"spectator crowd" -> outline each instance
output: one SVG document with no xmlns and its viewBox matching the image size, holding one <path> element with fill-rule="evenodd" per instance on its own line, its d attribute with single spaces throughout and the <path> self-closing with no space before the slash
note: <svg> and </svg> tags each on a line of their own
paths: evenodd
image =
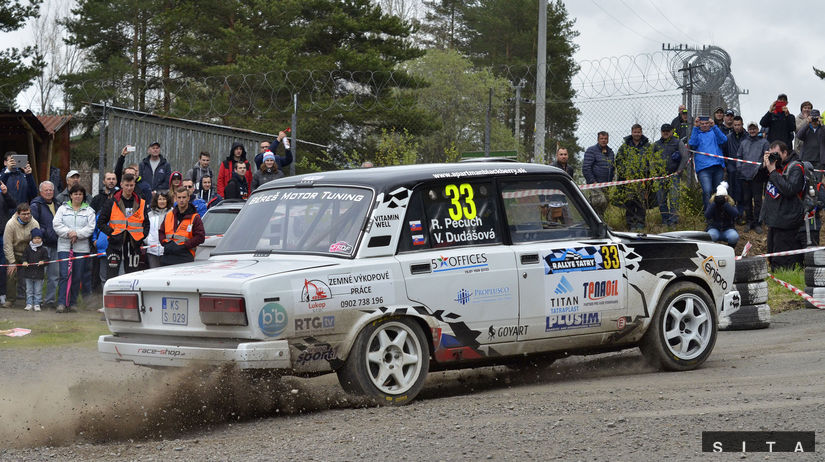
<svg viewBox="0 0 825 462">
<path fill-rule="evenodd" d="M 242 143 L 234 143 L 225 159 L 220 162 L 217 175 L 212 170 L 210 152 L 200 152 L 192 168 L 175 169 L 163 155 L 160 141 L 149 144 L 144 159 L 127 164 L 127 156 L 136 150 L 131 145 L 123 148 L 112 171 L 103 173 L 100 192 L 92 197 L 80 183 L 80 173 L 74 169 L 65 175 L 65 186 L 48 180 L 35 185 L 31 165 L 17 166 L 13 150 L 5 153 L 4 168 L 0 174 L 0 222 L 4 223 L 0 264 L 13 264 L 0 271 L 0 303 L 5 308 L 13 307 L 18 300 L 25 310 L 40 311 L 51 307 L 59 313 L 77 311 L 78 296 L 100 291 L 107 278 L 144 269 L 193 261 L 197 247 L 206 240 L 202 217 L 207 210 L 224 200 L 246 200 L 250 193 L 267 182 L 284 176 L 283 168 L 292 163 L 293 158 L 286 132 L 280 132 L 275 140 L 261 142 L 252 167 Z M 284 144 L 284 156 L 273 153 L 280 144 Z"/>
<path fill-rule="evenodd" d="M 610 135 L 603 130 L 597 134 L 596 143 L 586 149 L 582 162 L 582 174 L 587 184 L 667 176 L 663 179 L 619 186 L 610 191 L 606 188 L 588 189 L 585 194 L 593 207 L 602 217 L 611 202 L 623 209 L 628 230 L 644 230 L 647 208 L 659 207 L 663 226 L 671 227 L 679 223 L 680 184 L 694 178 L 701 188 L 703 209 L 707 224 L 705 229 L 713 239 L 735 246 L 739 238 L 736 225 L 760 234 L 767 228 L 767 252 L 801 249 L 810 243 L 818 245 L 821 222 L 818 208 L 825 203 L 825 189 L 821 182 L 825 159 L 825 136 L 819 112 L 809 101 L 802 102 L 797 116 L 790 112 L 787 95 L 780 94 L 760 119 L 744 123 L 743 117 L 730 108 L 716 107 L 712 114 L 689 115 L 686 106 L 680 105 L 675 119 L 660 126 L 660 138 L 654 141 L 643 135 L 641 125 L 634 124 L 615 152 L 609 145 Z M 802 262 L 801 255 L 771 258 L 772 267 L 791 267 Z M 567 149 L 560 148 L 557 163 L 569 172 Z"/>
</svg>

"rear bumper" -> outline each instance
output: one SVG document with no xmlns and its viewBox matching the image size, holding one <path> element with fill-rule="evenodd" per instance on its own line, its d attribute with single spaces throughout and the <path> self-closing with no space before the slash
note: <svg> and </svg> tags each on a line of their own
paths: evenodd
<svg viewBox="0 0 825 462">
<path fill-rule="evenodd" d="M 289 346 L 286 340 L 240 343 L 227 347 L 180 345 L 170 342 L 148 341 L 137 341 L 109 335 L 101 335 L 98 341 L 98 351 L 106 360 L 119 361 L 130 361 L 137 365 L 154 366 L 181 367 L 196 365 L 218 365 L 233 363 L 242 369 L 291 369 Z"/>
</svg>

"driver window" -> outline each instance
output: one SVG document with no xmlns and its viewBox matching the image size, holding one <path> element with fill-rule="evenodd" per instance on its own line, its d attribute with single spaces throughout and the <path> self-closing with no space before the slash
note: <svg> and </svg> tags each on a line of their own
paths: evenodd
<svg viewBox="0 0 825 462">
<path fill-rule="evenodd" d="M 524 180 L 503 183 L 501 191 L 507 223 L 513 243 L 579 238 L 588 238 L 592 236 L 590 227 L 559 181 L 555 180 Z"/>
</svg>

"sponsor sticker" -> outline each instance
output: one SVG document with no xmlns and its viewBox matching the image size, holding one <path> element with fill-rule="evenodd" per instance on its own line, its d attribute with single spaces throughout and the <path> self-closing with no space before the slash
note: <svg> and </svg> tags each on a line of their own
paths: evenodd
<svg viewBox="0 0 825 462">
<path fill-rule="evenodd" d="M 488 329 L 488 341 L 509 337 L 513 337 L 526 335 L 528 326 L 524 325 L 513 325 L 496 327 L 492 325 Z"/>
<path fill-rule="evenodd" d="M 458 290 L 455 301 L 462 305 L 493 302 L 497 302 L 511 299 L 511 288 L 504 286 L 502 287 L 476 288 L 467 289 L 463 288 Z"/>
<path fill-rule="evenodd" d="M 592 313 L 580 313 L 553 315 L 546 317 L 546 332 L 561 331 L 571 329 L 601 327 L 600 313 L 594 312 Z"/>
<path fill-rule="evenodd" d="M 329 361 L 336 358 L 335 350 L 328 343 L 323 345 L 318 345 L 312 346 L 301 352 L 296 359 L 296 364 L 300 366 L 305 365 L 311 362 L 320 361 Z"/>
<path fill-rule="evenodd" d="M 329 250 L 330 253 L 351 253 L 352 249 L 351 245 L 344 241 L 340 241 L 330 245 Z"/>
<path fill-rule="evenodd" d="M 258 323 L 261 330 L 266 336 L 274 337 L 283 333 L 288 324 L 288 318 L 286 310 L 284 307 L 277 303 L 267 303 L 260 310 L 258 318 Z"/>
<path fill-rule="evenodd" d="M 327 308 L 354 308 L 384 305 L 386 300 L 390 300 L 394 298 L 393 284 L 390 271 L 386 270 L 340 273 L 325 275 L 319 275 L 312 279 L 303 279 L 293 280 L 293 288 L 300 303 L 295 307 L 299 313 L 316 313 Z"/>
<path fill-rule="evenodd" d="M 335 317 L 331 315 L 326 315 L 324 316 L 307 316 L 297 317 L 293 320 L 295 332 L 318 331 L 334 329 L 335 325 Z"/>
<path fill-rule="evenodd" d="M 728 286 L 728 282 L 723 278 L 719 271 L 718 264 L 713 256 L 709 256 L 702 261 L 702 268 L 705 273 L 710 279 L 714 283 L 718 285 L 722 290 L 727 291 Z"/>
<path fill-rule="evenodd" d="M 456 271 L 461 271 L 465 273 L 471 273 L 476 272 L 489 271 L 488 259 L 486 253 L 474 253 L 447 257 L 441 256 L 431 260 L 431 268 L 433 273 Z"/>
<path fill-rule="evenodd" d="M 621 269 L 621 261 L 619 255 L 618 247 L 614 245 L 606 246 L 590 246 L 559 249 L 555 249 L 543 257 L 545 270 L 545 274 L 556 274 L 560 273 L 612 269 Z"/>
<path fill-rule="evenodd" d="M 553 315 L 565 313 L 573 313 L 579 311 L 579 296 L 574 294 L 575 290 L 573 286 L 564 275 L 555 287 L 551 296 L 547 300 L 548 314 Z"/>
<path fill-rule="evenodd" d="M 239 279 L 245 279 L 250 277 L 255 276 L 255 273 L 231 273 L 224 276 L 223 275 L 224 278 Z"/>
<path fill-rule="evenodd" d="M 585 282 L 583 284 L 583 306 L 600 306 L 619 303 L 619 284 L 618 279 L 609 279 L 607 280 L 600 280 Z"/>
</svg>

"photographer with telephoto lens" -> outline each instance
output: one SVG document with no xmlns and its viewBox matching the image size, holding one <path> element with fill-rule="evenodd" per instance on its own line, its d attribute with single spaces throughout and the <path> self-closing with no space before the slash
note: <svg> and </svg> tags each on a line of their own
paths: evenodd
<svg viewBox="0 0 825 462">
<path fill-rule="evenodd" d="M 787 144 L 781 141 L 773 141 L 770 146 L 769 150 L 764 153 L 763 162 L 768 172 L 768 180 L 765 190 L 765 198 L 762 210 L 762 219 L 768 228 L 767 241 L 767 253 L 800 249 L 802 245 L 797 238 L 797 232 L 803 224 L 803 207 L 801 195 L 805 185 L 805 175 L 804 168 L 796 153 L 788 148 Z M 802 255 L 788 255 L 790 256 L 771 257 L 769 261 L 773 270 L 780 268 L 792 268 L 796 264 L 802 265 Z"/>
</svg>

